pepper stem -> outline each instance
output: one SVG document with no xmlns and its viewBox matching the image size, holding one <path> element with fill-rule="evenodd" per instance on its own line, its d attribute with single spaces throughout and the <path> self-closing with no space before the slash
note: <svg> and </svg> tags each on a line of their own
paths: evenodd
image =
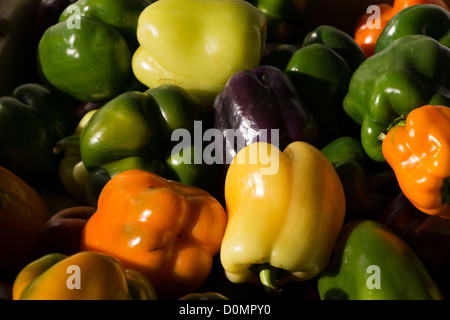
<svg viewBox="0 0 450 320">
<path fill-rule="evenodd" d="M 261 282 L 264 287 L 265 290 L 269 295 L 274 296 L 279 296 L 281 292 L 281 289 L 276 285 L 277 277 L 278 274 L 280 269 L 274 267 L 267 263 L 263 264 L 261 264 L 258 269 L 259 271 L 259 277 Z"/>
</svg>

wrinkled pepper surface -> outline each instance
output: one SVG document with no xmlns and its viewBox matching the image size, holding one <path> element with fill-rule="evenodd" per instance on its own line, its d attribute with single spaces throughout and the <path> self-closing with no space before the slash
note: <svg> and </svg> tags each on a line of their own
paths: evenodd
<svg viewBox="0 0 450 320">
<path fill-rule="evenodd" d="M 215 123 L 214 127 L 220 130 L 223 136 L 224 158 L 223 163 L 228 166 L 239 150 L 247 145 L 257 141 L 269 142 L 278 145 L 282 150 L 293 141 L 304 141 L 314 144 L 317 139 L 317 128 L 316 121 L 300 99 L 289 77 L 280 69 L 270 66 L 259 66 L 251 70 L 243 70 L 232 75 L 223 89 L 216 98 L 214 106 Z"/>
<path fill-rule="evenodd" d="M 140 46 L 133 56 L 133 70 L 138 80 L 150 88 L 163 84 L 177 84 L 188 90 L 204 103 L 212 105 L 215 96 L 222 88 L 230 76 L 237 71 L 255 68 L 259 63 L 264 49 L 266 37 L 266 22 L 264 14 L 258 9 L 246 1 L 238 0 L 165 0 L 154 2 L 143 11 L 139 18 L 137 35 Z"/>
<path fill-rule="evenodd" d="M 450 47 L 450 13 L 446 8 L 434 5 L 425 4 L 408 7 L 402 10 L 391 19 L 383 30 L 379 37 L 375 47 L 375 53 L 380 51 L 387 47 L 395 40 L 407 35 L 420 34 L 432 37 L 445 46 Z"/>
<path fill-rule="evenodd" d="M 3 281 L 10 277 L 14 277 L 18 271 L 28 263 L 35 241 L 44 228 L 46 223 L 50 216 L 47 206 L 39 194 L 29 185 L 20 178 L 4 167 L 0 167 L 0 270 Z"/>
<path fill-rule="evenodd" d="M 141 12 L 149 5 L 149 1 L 143 0 L 120 0 L 116 1 L 94 0 L 79 0 L 65 9 L 61 15 L 58 23 L 48 28 L 44 33 L 39 43 L 38 50 L 39 69 L 43 78 L 48 84 L 69 96 L 82 101 L 99 101 L 114 97 L 130 88 L 135 88 L 138 84 L 133 74 L 131 64 L 132 55 L 137 46 L 136 31 L 138 18 Z"/>
<path fill-rule="evenodd" d="M 439 300 L 443 299 L 442 293 L 414 251 L 402 239 L 381 223 L 373 220 L 358 220 L 345 224 L 336 244 L 333 258 L 325 270 L 318 276 L 318 289 L 322 300 Z"/>
<path fill-rule="evenodd" d="M 303 281 L 313 278 L 325 268 L 343 223 L 345 211 L 345 198 L 342 184 L 332 164 L 320 151 L 310 144 L 299 140 L 288 145 L 283 152 L 272 144 L 258 142 L 251 144 L 240 151 L 228 169 L 225 185 L 225 200 L 229 220 L 222 243 L 220 253 L 221 261 L 227 278 L 234 283 L 257 283 L 258 279 L 270 293 L 277 293 L 280 286 L 289 281 Z"/>
<path fill-rule="evenodd" d="M 97 210 L 87 223 L 83 231 L 81 246 L 82 250 L 90 250 L 108 253 L 118 257 L 124 266 L 138 271 L 148 277 L 154 286 L 158 297 L 163 299 L 180 297 L 199 288 L 211 272 L 213 257 L 218 253 L 227 222 L 227 215 L 221 204 L 207 192 L 201 189 L 166 180 L 150 172 L 136 169 L 123 172 L 117 175 L 108 182 L 100 195 Z"/>
<path fill-rule="evenodd" d="M 197 163 L 194 158 L 197 153 L 202 154 L 202 147 L 195 144 L 194 133 L 202 138 L 203 130 L 209 128 L 211 122 L 209 109 L 202 105 L 182 87 L 174 85 L 163 85 L 145 92 L 129 91 L 114 98 L 95 112 L 81 132 L 80 139 L 80 146 L 81 158 L 88 172 L 87 192 L 89 201 L 95 201 L 101 189 L 109 179 L 119 173 L 129 169 L 141 169 L 154 172 L 168 179 L 176 180 L 188 185 L 195 185 L 206 188 L 210 182 L 214 182 L 215 166 L 203 162 Z M 172 135 L 178 128 L 189 135 L 189 142 L 177 136 L 172 141 Z M 178 153 L 174 152 L 178 147 L 182 149 Z M 183 141 L 175 141 L 179 138 Z"/>
<path fill-rule="evenodd" d="M 338 137 L 345 135 L 344 129 L 348 129 L 345 118 L 346 116 L 342 109 L 342 101 L 347 91 L 348 85 L 352 75 L 352 71 L 344 59 L 333 49 L 322 43 L 312 43 L 298 49 L 292 56 L 287 65 L 285 70 L 293 83 L 299 96 L 313 116 L 317 123 L 318 129 L 318 140 L 317 144 L 321 147 L 325 145 Z"/>
<path fill-rule="evenodd" d="M 77 121 L 73 108 L 41 84 L 27 83 L 16 88 L 10 96 L 0 97 L 0 165 L 4 166 L 28 182 L 40 180 L 51 180 L 57 176 L 57 169 L 59 161 L 59 157 L 53 153 L 53 146 L 61 139 L 69 135 L 74 131 Z"/>
<path fill-rule="evenodd" d="M 432 4 L 448 10 L 447 4 L 441 0 L 395 0 L 393 5 L 385 3 L 376 4 L 379 9 L 379 17 L 378 13 L 375 9 L 363 14 L 359 20 L 358 20 L 354 36 L 355 40 L 364 52 L 367 58 L 375 53 L 377 42 L 381 34 L 391 19 L 398 13 L 404 9 L 412 6 L 424 4 Z"/>
<path fill-rule="evenodd" d="M 369 160 L 363 148 L 359 139 L 347 136 L 338 138 L 327 145 L 321 150 L 334 166 L 343 185 L 346 201 L 346 208 L 345 221 L 360 219 L 375 219 L 379 217 L 388 203 L 389 196 L 396 182 L 395 175 L 389 167 L 383 168 L 376 168 Z"/>
<path fill-rule="evenodd" d="M 146 277 L 133 269 L 125 269 L 118 259 L 113 256 L 97 252 L 83 251 L 70 256 L 58 253 L 52 253 L 44 256 L 32 262 L 23 268 L 15 279 L 12 290 L 13 300 L 155 300 L 157 296 L 151 283 Z"/>
<path fill-rule="evenodd" d="M 361 141 L 364 149 L 371 159 L 380 162 L 385 161 L 382 151 L 382 142 L 379 138 L 380 134 L 385 134 L 396 118 L 407 115 L 412 110 L 426 104 L 435 104 L 450 105 L 450 79 L 447 71 L 450 66 L 450 49 L 431 37 L 420 35 L 409 35 L 397 40 L 384 50 L 364 61 L 352 76 L 347 94 L 344 100 L 343 105 L 345 112 L 361 126 Z"/>
<path fill-rule="evenodd" d="M 401 190 L 416 208 L 429 215 L 436 215 L 446 218 L 450 218 L 450 177 L 450 135 L 447 130 L 450 125 L 450 108 L 438 105 L 425 105 L 411 111 L 403 122 L 390 129 L 383 140 L 382 145 L 383 154 L 387 162 L 395 172 Z"/>
</svg>

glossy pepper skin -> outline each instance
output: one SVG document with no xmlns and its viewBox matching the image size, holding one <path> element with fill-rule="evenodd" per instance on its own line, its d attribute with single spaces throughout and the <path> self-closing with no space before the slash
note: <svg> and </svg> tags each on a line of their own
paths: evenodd
<svg viewBox="0 0 450 320">
<path fill-rule="evenodd" d="M 330 160 L 339 176 L 343 186 L 346 200 L 346 209 L 345 220 L 348 221 L 359 219 L 377 219 L 382 213 L 389 200 L 389 196 L 391 191 L 396 189 L 396 180 L 395 175 L 389 167 L 377 168 L 368 158 L 363 148 L 359 139 L 347 136 L 338 138 L 321 149 L 321 152 Z"/>
<path fill-rule="evenodd" d="M 227 222 L 227 216 L 221 204 L 207 192 L 198 188 L 168 181 L 150 172 L 139 170 L 129 170 L 119 174 L 110 180 L 101 193 L 98 204 L 98 209 L 88 221 L 83 231 L 81 246 L 82 250 L 93 250 L 113 254 L 127 267 L 137 270 L 149 278 L 154 286 L 159 298 L 164 299 L 176 298 L 198 289 L 206 279 L 211 270 L 213 257 L 218 253 Z"/>
<path fill-rule="evenodd" d="M 412 110 L 426 104 L 440 104 L 447 105 L 450 101 L 450 96 L 448 92 L 450 85 L 447 71 L 450 63 L 450 49 L 444 46 L 434 39 L 423 35 L 409 35 L 397 40 L 384 50 L 369 58 L 356 70 L 351 79 L 348 91 L 343 102 L 344 111 L 357 123 L 361 126 L 361 141 L 365 151 L 371 159 L 380 162 L 385 162 L 382 150 L 382 141 L 378 138 L 381 133 L 386 133 L 388 128 L 395 119 L 402 115 L 406 116 Z"/>
<path fill-rule="evenodd" d="M 254 6 L 245 1 L 239 0 L 166 0 L 154 2 L 143 11 L 139 18 L 137 35 L 140 46 L 133 56 L 133 70 L 138 80 L 150 88 L 163 84 L 178 84 L 193 94 L 203 103 L 212 105 L 215 96 L 222 88 L 230 76 L 237 71 L 255 68 L 259 63 L 264 49 L 266 37 L 266 22 L 264 14 Z"/>
<path fill-rule="evenodd" d="M 322 44 L 332 49 L 345 60 L 350 69 L 353 71 L 366 59 L 364 52 L 362 50 L 352 37 L 347 33 L 335 27 L 328 25 L 322 25 L 309 32 L 305 37 L 302 43 L 304 47 L 317 43 Z"/>
<path fill-rule="evenodd" d="M 317 123 L 318 129 L 318 140 L 316 145 L 322 147 L 333 140 L 345 134 L 343 129 L 348 127 L 344 125 L 346 116 L 342 109 L 342 101 L 347 91 L 348 85 L 353 72 L 343 58 L 335 51 L 330 47 L 322 43 L 312 43 L 299 49 L 292 55 L 287 65 L 285 71 L 288 75 L 293 83 L 301 100 L 303 101 Z"/>
<path fill-rule="evenodd" d="M 362 15 L 358 21 L 357 24 L 354 35 L 354 39 L 365 53 L 366 57 L 370 57 L 376 52 L 376 48 L 379 37 L 390 21 L 395 15 L 404 9 L 412 6 L 426 4 L 430 4 L 438 6 L 448 10 L 447 4 L 441 0 L 395 0 L 392 6 L 391 4 L 383 3 L 377 4 L 380 10 L 380 15 L 378 21 L 380 26 L 375 26 L 373 25 L 378 17 L 374 16 L 375 11 L 368 12 Z"/>
<path fill-rule="evenodd" d="M 52 180 L 57 174 L 57 168 L 59 161 L 59 157 L 53 153 L 53 147 L 57 141 L 70 134 L 75 128 L 77 120 L 73 108 L 41 84 L 27 83 L 16 88 L 11 95 L 0 97 L 0 164 L 12 171 L 23 179 L 30 183 L 39 180 Z"/>
<path fill-rule="evenodd" d="M 403 240 L 384 225 L 374 220 L 357 220 L 345 224 L 340 235 L 335 247 L 335 254 L 326 269 L 318 276 L 318 289 L 322 300 L 439 300 L 443 299 L 442 293 L 416 254 Z"/>
<path fill-rule="evenodd" d="M 310 144 L 299 140 L 288 145 L 283 152 L 271 144 L 260 142 L 251 144 L 240 151 L 228 169 L 225 185 L 225 198 L 228 217 L 228 222 L 220 252 L 221 262 L 227 278 L 233 283 L 258 282 L 258 277 L 270 292 L 277 293 L 277 287 L 291 280 L 300 281 L 311 279 L 325 268 L 344 220 L 345 208 L 345 197 L 341 182 L 332 164 L 320 151 Z"/>
<path fill-rule="evenodd" d="M 404 124 L 400 124 L 389 130 L 382 142 L 383 154 L 387 162 L 395 172 L 400 188 L 408 199 L 421 211 L 430 215 L 436 215 L 450 219 L 449 192 L 450 163 L 449 159 L 450 149 L 450 134 L 447 133 L 447 129 L 450 124 L 450 108 L 438 105 L 426 105 L 415 109 L 408 114 Z"/>
<path fill-rule="evenodd" d="M 150 3 L 145 0 L 121 0 L 117 1 L 93 0 L 79 0 L 65 9 L 60 16 L 58 23 L 48 28 L 44 33 L 39 43 L 38 50 L 38 59 L 40 72 L 45 82 L 72 98 L 83 101 L 99 101 L 111 98 L 131 88 L 135 88 L 137 83 L 132 72 L 131 63 L 132 54 L 137 47 L 136 32 L 138 16 Z"/>
<path fill-rule="evenodd" d="M 87 185 L 88 201 L 95 202 L 101 189 L 109 179 L 119 173 L 129 169 L 141 169 L 154 172 L 166 178 L 175 180 L 188 184 L 206 187 L 209 180 L 214 178 L 215 166 L 202 163 L 196 164 L 193 160 L 189 162 L 184 153 L 180 160 L 177 154 L 172 155 L 173 148 L 183 142 L 172 141 L 172 133 L 177 129 L 186 130 L 194 137 L 195 121 L 199 122 L 206 130 L 211 122 L 209 109 L 202 105 L 184 89 L 175 85 L 163 85 L 145 92 L 129 91 L 115 97 L 93 114 L 86 126 L 82 129 L 80 137 L 80 147 L 81 159 L 88 172 L 88 181 Z M 191 157 L 195 155 L 195 148 L 201 148 L 194 144 L 193 138 L 181 151 L 186 152 L 191 151 Z"/>
<path fill-rule="evenodd" d="M 23 180 L 4 167 L 0 167 L 0 258 L 0 272 L 3 280 L 10 280 L 5 278 L 14 277 L 18 271 L 28 263 L 35 242 L 39 235 L 43 230 L 50 215 L 46 204 L 39 194 L 28 184 Z"/>
<path fill-rule="evenodd" d="M 24 267 L 15 279 L 12 290 L 13 300 L 156 300 L 156 294 L 152 285 L 143 275 L 133 269 L 125 269 L 118 259 L 113 256 L 97 252 L 83 251 L 69 256 L 58 253 L 51 253 L 36 260 Z"/>
<path fill-rule="evenodd" d="M 395 40 L 407 35 L 420 34 L 432 37 L 437 40 L 442 44 L 448 47 L 450 46 L 450 13 L 447 9 L 435 5 L 425 4 L 423 5 L 417 5 L 406 8 L 402 10 L 393 17 L 391 19 L 383 30 L 379 37 L 375 47 L 375 53 L 380 51 L 387 47 Z"/>
<path fill-rule="evenodd" d="M 314 144 L 317 140 L 317 127 L 316 122 L 297 94 L 295 89 L 289 77 L 280 69 L 270 66 L 259 66 L 251 70 L 243 70 L 232 75 L 221 92 L 217 96 L 214 104 L 215 128 L 221 131 L 224 140 L 224 164 L 229 165 L 231 161 L 240 150 L 247 145 L 257 141 L 271 142 L 278 145 L 282 149 L 292 142 L 297 140 L 304 141 Z"/>
</svg>

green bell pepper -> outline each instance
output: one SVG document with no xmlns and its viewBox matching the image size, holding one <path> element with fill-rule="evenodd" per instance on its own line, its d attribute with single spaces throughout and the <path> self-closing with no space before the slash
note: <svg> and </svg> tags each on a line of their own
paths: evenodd
<svg viewBox="0 0 450 320">
<path fill-rule="evenodd" d="M 347 136 L 338 138 L 327 145 L 321 150 L 334 166 L 338 174 L 343 185 L 346 202 L 346 208 L 345 221 L 361 219 L 377 219 L 382 213 L 389 200 L 388 194 L 392 194 L 393 188 L 397 185 L 395 175 L 389 167 L 381 168 L 374 166 L 365 153 L 359 139 Z"/>
<path fill-rule="evenodd" d="M 391 44 L 395 40 L 408 35 L 420 34 L 432 37 L 445 46 L 450 47 L 450 12 L 439 6 L 427 4 L 409 6 L 397 13 L 387 24 L 381 33 L 375 45 L 375 53 L 379 52 Z"/>
<path fill-rule="evenodd" d="M 359 220 L 350 222 L 344 225 L 335 247 L 335 254 L 326 269 L 318 276 L 318 290 L 322 300 L 442 300 L 443 296 L 439 288 L 429 274 L 421 261 L 416 254 L 402 239 L 381 223 L 373 220 Z"/>
<path fill-rule="evenodd" d="M 306 35 L 303 41 L 303 46 L 305 47 L 317 43 L 322 44 L 334 50 L 337 54 L 343 58 L 353 72 L 366 58 L 364 53 L 353 37 L 341 30 L 335 27 L 327 25 L 321 25 Z"/>
<path fill-rule="evenodd" d="M 0 166 L 4 166 L 29 183 L 36 182 L 40 180 L 50 181 L 54 176 L 57 180 L 57 168 L 59 161 L 59 157 L 53 153 L 53 148 L 56 142 L 72 133 L 76 127 L 77 119 L 73 107 L 60 99 L 45 87 L 39 84 L 27 83 L 16 88 L 10 96 L 0 97 Z"/>
<path fill-rule="evenodd" d="M 352 76 L 347 94 L 344 99 L 343 104 L 344 110 L 354 121 L 360 125 L 361 135 L 361 141 L 364 149 L 371 159 L 380 162 L 386 162 L 382 153 L 382 141 L 380 135 L 385 134 L 390 126 L 397 118 L 408 115 L 411 110 L 427 104 L 450 105 L 450 79 L 448 71 L 450 67 L 450 49 L 431 37 L 420 35 L 409 35 L 396 40 L 384 50 L 364 61 Z"/>
<path fill-rule="evenodd" d="M 209 182 L 214 179 L 215 165 L 208 165 L 203 162 L 194 161 L 194 157 L 200 151 L 201 146 L 196 143 L 195 136 L 203 137 L 203 133 L 197 130 L 210 128 L 212 121 L 210 109 L 199 103 L 197 99 L 180 86 L 174 85 L 163 85 L 143 92 L 135 91 L 128 91 L 111 100 L 96 111 L 82 131 L 80 137 L 80 146 L 81 158 L 88 172 L 88 196 L 90 203 L 95 202 L 104 184 L 117 174 L 129 169 L 140 169 L 150 171 L 169 179 L 178 181 L 185 184 L 207 188 Z M 174 141 L 181 137 L 171 135 L 178 129 L 194 138 L 189 141 Z"/>
<path fill-rule="evenodd" d="M 262 11 L 266 18 L 267 24 L 267 41 L 273 43 L 287 42 L 293 40 L 295 32 L 308 21 L 316 6 L 316 1 L 312 0 L 246 0 Z"/>
<path fill-rule="evenodd" d="M 39 43 L 38 50 L 38 62 L 41 75 L 46 82 L 69 96 L 82 101 L 97 101 L 109 99 L 131 88 L 137 88 L 138 82 L 134 76 L 131 66 L 132 55 L 138 44 L 136 35 L 137 21 L 140 14 L 150 3 L 146 0 L 118 0 L 114 1 L 98 0 L 79 0 L 65 9 L 61 15 L 58 23 L 48 28 L 44 33 Z"/>
<path fill-rule="evenodd" d="M 345 135 L 347 126 L 345 118 L 346 116 L 342 109 L 342 101 L 347 91 L 348 85 L 352 75 L 352 71 L 343 58 L 335 51 L 331 48 L 321 43 L 312 43 L 295 51 L 288 63 L 285 70 L 296 88 L 298 94 L 317 122 L 319 133 L 318 145 L 322 147 L 338 137 Z"/>
</svg>

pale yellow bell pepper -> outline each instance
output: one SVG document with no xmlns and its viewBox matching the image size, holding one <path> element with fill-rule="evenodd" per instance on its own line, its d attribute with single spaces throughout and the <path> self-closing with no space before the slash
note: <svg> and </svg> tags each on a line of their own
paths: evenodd
<svg viewBox="0 0 450 320">
<path fill-rule="evenodd" d="M 225 200 L 229 219 L 221 248 L 221 261 L 228 279 L 233 283 L 254 282 L 261 281 L 268 289 L 276 291 L 277 287 L 290 280 L 303 281 L 311 279 L 324 269 L 331 255 L 335 242 L 343 224 L 345 211 L 345 199 L 342 184 L 331 162 L 315 147 L 305 142 L 298 141 L 289 144 L 283 152 L 274 145 L 260 142 L 251 144 L 240 151 L 234 159 L 227 173 L 225 185 Z"/>
<path fill-rule="evenodd" d="M 258 9 L 246 1 L 242 0 L 159 0 L 148 6 L 141 14 L 138 21 L 137 36 L 140 46 L 135 53 L 132 60 L 132 68 L 137 79 L 150 88 L 163 84 L 175 84 L 183 87 L 195 95 L 201 101 L 207 104 L 212 104 L 214 97 L 223 87 L 230 76 L 235 72 L 245 69 L 251 69 L 259 64 L 264 49 L 266 37 L 266 22 L 264 14 Z"/>
</svg>

